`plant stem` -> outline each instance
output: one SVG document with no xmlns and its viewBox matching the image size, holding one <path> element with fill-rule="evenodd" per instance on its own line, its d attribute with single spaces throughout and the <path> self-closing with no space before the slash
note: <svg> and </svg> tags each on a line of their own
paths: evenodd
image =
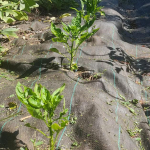
<svg viewBox="0 0 150 150">
<path fill-rule="evenodd" d="M 56 142 L 58 137 L 59 131 L 56 135 L 55 139 L 54 140 L 54 146 Z"/>
<path fill-rule="evenodd" d="M 71 54 L 70 66 L 70 70 L 72 70 L 73 56 L 74 58 L 73 53 L 73 46 L 74 40 L 72 40 L 71 51 L 70 55 Z"/>
<path fill-rule="evenodd" d="M 50 144 L 50 150 L 54 150 L 54 145 L 55 147 L 54 142 L 53 136 L 52 125 L 53 121 L 50 117 L 49 123 L 49 127 L 50 135 L 50 142 L 49 140 Z"/>
</svg>

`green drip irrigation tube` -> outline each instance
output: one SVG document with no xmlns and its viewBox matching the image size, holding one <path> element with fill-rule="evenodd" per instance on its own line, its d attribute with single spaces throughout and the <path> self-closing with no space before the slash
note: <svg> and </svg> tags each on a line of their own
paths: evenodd
<svg viewBox="0 0 150 150">
<path fill-rule="evenodd" d="M 118 124 L 118 111 L 119 105 L 118 98 L 118 94 L 117 89 L 116 91 L 116 100 L 117 104 L 115 112 L 116 114 L 116 121 Z M 118 149 L 120 150 L 121 149 L 120 146 L 120 137 L 121 127 L 119 123 L 119 128 L 118 141 Z M 112 68 L 112 70 L 114 77 L 114 88 L 116 89 L 116 84 L 115 79 L 116 75 L 115 77 L 115 72 Z"/>
<path fill-rule="evenodd" d="M 116 115 L 116 121 L 118 124 L 118 111 L 119 103 L 117 97 L 118 99 L 118 91 L 116 90 L 116 96 L 117 106 L 115 111 Z M 121 150 L 120 145 L 120 137 L 121 127 L 119 123 L 119 128 L 118 141 L 118 149 Z M 113 47 L 115 50 L 114 37 L 114 30 L 115 32 L 114 28 L 115 29 L 113 26 L 112 40 Z M 116 74 L 114 70 L 113 71 L 113 67 L 112 70 L 114 77 L 114 88 L 116 89 L 116 79 L 115 81 L 116 77 L 115 74 Z"/>
<path fill-rule="evenodd" d="M 72 106 L 72 101 L 74 96 L 75 90 L 79 80 L 79 77 L 74 87 L 73 92 L 71 98 L 69 111 L 69 115 L 70 115 Z M 56 150 L 58 150 L 59 145 L 62 139 L 64 132 L 65 134 L 66 126 L 63 130 L 63 131 L 57 145 Z M 68 116 L 68 121 L 70 118 L 70 116 Z"/>
</svg>

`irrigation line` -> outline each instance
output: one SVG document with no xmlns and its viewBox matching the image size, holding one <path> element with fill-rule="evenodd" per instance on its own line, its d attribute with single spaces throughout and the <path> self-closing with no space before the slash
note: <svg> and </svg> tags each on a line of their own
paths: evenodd
<svg viewBox="0 0 150 150">
<path fill-rule="evenodd" d="M 72 107 L 72 103 L 74 95 L 76 89 L 77 83 L 78 85 L 79 77 L 74 87 L 73 92 L 71 97 L 70 106 L 69 112 L 68 121 L 70 119 L 71 109 Z M 63 130 L 63 131 L 60 138 L 59 139 L 56 149 L 57 150 L 61 141 L 66 129 L 66 126 Z"/>
<path fill-rule="evenodd" d="M 119 105 L 118 98 L 118 91 L 116 90 L 116 98 L 117 104 L 115 112 L 116 114 L 116 122 L 118 122 L 118 109 Z M 120 137 L 121 127 L 119 123 L 119 128 L 118 141 L 118 149 L 121 150 L 120 143 Z M 112 66 L 112 70 L 114 77 L 114 87 L 116 88 L 116 79 L 115 81 L 116 77 L 116 74 L 114 70 L 113 71 L 113 67 Z M 113 26 L 112 40 L 113 47 L 115 50 L 114 37 L 114 29 L 115 29 Z"/>
</svg>

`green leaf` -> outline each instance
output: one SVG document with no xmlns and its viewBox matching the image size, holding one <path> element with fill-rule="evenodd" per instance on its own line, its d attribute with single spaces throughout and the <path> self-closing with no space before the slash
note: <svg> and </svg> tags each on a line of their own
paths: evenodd
<svg viewBox="0 0 150 150">
<path fill-rule="evenodd" d="M 81 12 L 77 12 L 76 17 L 75 17 L 72 19 L 71 26 L 76 26 L 78 28 L 82 27 L 81 26 Z"/>
<path fill-rule="evenodd" d="M 20 11 L 16 11 L 15 10 L 16 14 L 14 14 L 15 19 L 18 20 L 22 21 L 23 20 L 28 20 L 28 15 L 24 12 Z"/>
<path fill-rule="evenodd" d="M 76 71 L 78 68 L 77 64 L 76 63 L 72 63 L 71 69 L 72 71 Z"/>
<path fill-rule="evenodd" d="M 39 119 L 44 120 L 43 115 L 42 117 L 42 113 L 40 109 L 36 109 L 31 107 L 27 107 L 28 112 L 34 117 Z"/>
<path fill-rule="evenodd" d="M 80 38 L 76 40 L 76 45 L 80 45 L 87 39 L 97 32 L 99 29 L 100 28 L 92 30 L 92 33 L 85 32 L 87 33 L 82 34 Z"/>
<path fill-rule="evenodd" d="M 9 14 L 14 15 L 17 13 L 15 11 L 10 9 L 6 9 L 4 12 L 6 13 L 6 18 Z"/>
<path fill-rule="evenodd" d="M 68 109 L 65 109 L 65 98 L 64 100 L 63 109 L 62 113 L 61 111 L 58 119 L 61 119 L 63 115 L 65 115 L 68 111 Z"/>
<path fill-rule="evenodd" d="M 51 30 L 53 34 L 57 37 L 62 38 L 64 37 L 63 32 L 62 34 L 61 29 L 57 28 L 56 27 L 52 21 L 51 26 Z"/>
<path fill-rule="evenodd" d="M 23 90 L 22 89 L 23 84 L 22 86 L 20 82 L 18 82 L 15 90 L 16 90 L 16 93 L 18 98 L 24 105 L 28 106 L 28 102 L 26 98 Z"/>
<path fill-rule="evenodd" d="M 43 144 L 43 141 L 39 141 L 35 143 L 35 146 L 39 146 Z"/>
<path fill-rule="evenodd" d="M 53 124 L 52 125 L 52 129 L 58 133 L 59 132 L 64 128 L 60 126 L 56 123 L 55 123 Z"/>
<path fill-rule="evenodd" d="M 59 50 L 55 48 L 51 48 L 50 51 L 54 52 L 59 53 Z"/>
<path fill-rule="evenodd" d="M 55 42 L 67 43 L 67 39 L 59 38 L 60 37 L 58 37 L 52 38 L 52 41 Z"/>
<path fill-rule="evenodd" d="M 103 11 L 99 11 L 101 15 L 101 16 L 105 16 L 105 12 Z"/>
<path fill-rule="evenodd" d="M 68 125 L 69 121 L 67 120 L 62 120 L 61 123 L 61 127 L 63 128 Z"/>
<path fill-rule="evenodd" d="M 0 19 L 4 18 L 3 17 L 3 13 L 4 12 L 0 11 Z"/>
<path fill-rule="evenodd" d="M 85 15 L 84 17 L 84 21 L 85 19 L 87 23 L 88 22 L 90 17 L 90 15 Z"/>
<path fill-rule="evenodd" d="M 35 139 L 33 140 L 34 139 L 30 139 L 33 144 L 35 141 Z M 26 126 L 27 124 L 27 128 L 29 126 L 27 122 Z"/>
<path fill-rule="evenodd" d="M 65 13 L 59 17 L 61 19 L 65 17 L 71 16 L 71 14 L 67 13 Z"/>
<path fill-rule="evenodd" d="M 6 28 L 8 29 L 3 29 L 1 32 L 2 34 L 8 37 L 11 36 L 17 38 L 18 37 L 15 32 L 19 30 L 15 28 Z"/>
<path fill-rule="evenodd" d="M 137 138 L 134 140 L 138 141 L 141 141 L 141 138 Z"/>
<path fill-rule="evenodd" d="M 35 4 L 34 0 L 23 0 L 23 4 L 25 4 L 25 6 L 24 10 L 28 12 L 32 12 L 31 11 L 30 7 L 34 6 L 36 3 Z"/>
<path fill-rule="evenodd" d="M 64 89 L 65 88 L 65 84 L 62 85 L 62 86 L 53 92 L 52 97 L 54 96 L 58 96 Z"/>
<path fill-rule="evenodd" d="M 78 12 L 80 11 L 75 8 L 71 7 L 69 8 L 72 9 L 76 11 L 77 12 Z"/>
<path fill-rule="evenodd" d="M 134 114 L 135 114 L 135 113 L 134 109 L 130 108 L 129 107 L 129 111 Z"/>
<path fill-rule="evenodd" d="M 64 23 L 62 22 L 63 27 L 64 25 L 63 29 L 68 33 L 71 31 L 69 26 L 68 26 Z"/>
<path fill-rule="evenodd" d="M 82 32 L 90 28 L 93 24 L 96 19 L 95 16 L 92 20 L 88 21 L 86 21 L 86 23 L 81 27 L 80 32 Z M 87 15 L 87 17 L 88 17 L 88 16 Z"/>
<path fill-rule="evenodd" d="M 13 18 L 9 17 L 4 17 L 2 18 L 4 22 L 9 23 L 11 23 L 15 21 Z"/>
<path fill-rule="evenodd" d="M 133 99 L 132 102 L 133 104 L 137 104 L 138 102 L 138 100 L 137 99 Z"/>
<path fill-rule="evenodd" d="M 50 93 L 44 86 L 41 90 L 41 98 L 43 102 L 44 104 L 45 102 L 46 101 L 50 101 L 51 97 Z"/>
<path fill-rule="evenodd" d="M 36 129 L 36 127 L 33 127 L 29 124 L 31 123 L 28 123 L 23 126 L 30 127 Z"/>
<path fill-rule="evenodd" d="M 39 84 L 36 83 L 34 88 L 34 92 L 38 98 L 40 98 L 40 94 L 42 86 L 43 85 Z"/>
<path fill-rule="evenodd" d="M 126 98 L 120 94 L 119 95 L 125 102 L 126 100 Z"/>
<path fill-rule="evenodd" d="M 34 108 L 36 109 L 41 108 L 42 108 L 43 104 L 41 103 L 41 99 L 36 98 L 38 97 L 32 96 L 28 99 L 28 101 L 29 105 Z"/>
<path fill-rule="evenodd" d="M 25 5 L 24 3 L 20 3 L 20 10 L 24 10 L 26 6 Z"/>
<path fill-rule="evenodd" d="M 4 105 L 0 105 L 1 108 L 4 108 Z"/>
<path fill-rule="evenodd" d="M 14 94 L 13 94 L 8 97 L 11 98 L 15 96 Z"/>
</svg>

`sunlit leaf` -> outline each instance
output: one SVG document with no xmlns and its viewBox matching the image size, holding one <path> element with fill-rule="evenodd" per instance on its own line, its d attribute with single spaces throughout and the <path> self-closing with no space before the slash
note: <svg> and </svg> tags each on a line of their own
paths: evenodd
<svg viewBox="0 0 150 150">
<path fill-rule="evenodd" d="M 14 14 L 15 19 L 18 20 L 22 21 L 23 20 L 28 20 L 28 15 L 24 12 L 20 11 L 16 11 L 15 10 L 16 14 Z"/>
<path fill-rule="evenodd" d="M 6 28 L 8 29 L 3 29 L 1 32 L 2 34 L 8 37 L 11 36 L 17 38 L 18 37 L 16 33 L 15 32 L 19 30 L 15 28 Z"/>
<path fill-rule="evenodd" d="M 51 48 L 50 51 L 54 52 L 59 53 L 59 50 L 55 48 Z"/>
</svg>

